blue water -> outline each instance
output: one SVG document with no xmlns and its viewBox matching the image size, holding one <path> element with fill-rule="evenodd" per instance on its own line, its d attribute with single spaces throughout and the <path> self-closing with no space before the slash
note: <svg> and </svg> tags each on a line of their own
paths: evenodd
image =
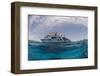
<svg viewBox="0 0 100 76">
<path fill-rule="evenodd" d="M 77 59 L 88 58 L 88 47 L 87 40 L 83 40 L 75 42 L 74 41 L 71 45 L 65 44 L 59 44 L 47 45 L 43 45 L 43 44 L 39 42 L 29 41 L 28 48 L 28 59 L 29 61 L 34 60 L 48 60 L 63 59 Z"/>
</svg>

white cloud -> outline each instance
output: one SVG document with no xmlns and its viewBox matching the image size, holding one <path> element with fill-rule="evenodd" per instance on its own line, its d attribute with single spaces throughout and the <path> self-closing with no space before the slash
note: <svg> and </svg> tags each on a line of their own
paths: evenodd
<svg viewBox="0 0 100 76">
<path fill-rule="evenodd" d="M 35 15 L 31 16 L 30 20 L 29 24 L 30 22 L 29 26 L 31 26 L 35 27 L 31 24 L 34 22 L 38 23 L 37 24 L 37 25 L 33 31 L 32 29 L 32 35 L 31 33 L 29 38 L 39 40 L 40 38 L 40 36 L 38 35 L 43 34 L 44 31 L 49 30 L 55 27 L 56 26 L 60 27 L 63 26 L 63 23 L 67 23 L 80 24 L 85 26 L 86 28 L 87 26 L 87 22 L 88 18 L 86 17 L 74 17 L 68 16 L 66 17 L 62 16 L 64 17 L 60 16 L 62 17 L 58 16 L 60 17 L 56 16 L 37 16 L 39 15 L 35 16 L 33 16 Z"/>
<path fill-rule="evenodd" d="M 75 24 L 84 24 L 82 25 L 87 26 L 87 19 L 88 21 L 87 17 L 75 17 L 71 16 L 73 17 L 69 16 L 66 17 L 62 16 L 64 17 L 60 16 L 62 17 L 58 16 L 60 17 L 54 16 L 44 16 L 46 17 L 41 19 L 40 17 L 42 16 L 33 16 L 35 15 L 31 16 L 30 24 L 31 22 L 31 25 L 33 21 L 40 23 L 42 22 L 41 27 L 42 25 L 45 26 L 43 25 L 48 26 L 54 26 L 58 24 L 61 24 L 67 22 Z M 39 20 L 39 18 L 40 18 L 40 19 Z"/>
</svg>

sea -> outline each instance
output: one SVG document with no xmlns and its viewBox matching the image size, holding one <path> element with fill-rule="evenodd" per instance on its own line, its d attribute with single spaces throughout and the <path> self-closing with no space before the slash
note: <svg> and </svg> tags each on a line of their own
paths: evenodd
<svg viewBox="0 0 100 76">
<path fill-rule="evenodd" d="M 84 40 L 76 41 L 71 42 L 71 44 L 62 44 L 58 43 L 56 44 L 52 44 L 48 45 L 48 44 L 36 41 L 33 41 L 29 40 L 28 43 L 28 61 L 32 61 L 36 60 L 34 61 L 39 60 L 50 60 L 65 59 L 81 59 L 88 58 L 88 40 L 86 39 L 82 39 Z"/>
</svg>

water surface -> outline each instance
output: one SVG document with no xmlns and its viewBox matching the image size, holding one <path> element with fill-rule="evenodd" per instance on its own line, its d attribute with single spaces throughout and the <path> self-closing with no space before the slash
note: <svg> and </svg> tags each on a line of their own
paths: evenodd
<svg viewBox="0 0 100 76">
<path fill-rule="evenodd" d="M 71 44 L 70 45 L 66 44 L 59 44 L 47 45 L 43 45 L 45 44 L 40 42 L 30 41 L 28 43 L 28 59 L 29 61 L 34 60 L 48 60 L 63 59 L 77 59 L 88 58 L 88 47 L 87 40 L 82 40 L 80 41 L 74 42 Z"/>
</svg>

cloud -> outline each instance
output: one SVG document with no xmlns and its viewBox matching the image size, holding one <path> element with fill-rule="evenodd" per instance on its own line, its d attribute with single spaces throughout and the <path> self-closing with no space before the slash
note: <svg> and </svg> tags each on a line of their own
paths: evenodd
<svg viewBox="0 0 100 76">
<path fill-rule="evenodd" d="M 68 16 L 64 17 L 66 16 L 49 16 L 35 15 L 29 15 L 29 39 L 34 39 L 39 40 L 41 37 L 42 39 L 42 37 L 46 32 L 51 31 L 54 27 L 56 31 L 57 26 L 58 27 L 63 27 L 68 25 L 66 24 L 75 24 L 76 27 L 77 23 L 79 26 L 79 24 L 83 26 L 87 27 L 88 19 L 87 17 L 80 17 Z"/>
<path fill-rule="evenodd" d="M 48 26 L 55 26 L 57 24 L 63 23 L 67 22 L 77 24 L 82 24 L 86 26 L 87 26 L 87 22 L 88 18 L 86 17 L 79 17 L 75 16 L 77 17 L 73 16 L 65 16 L 67 17 L 63 16 L 43 16 L 39 15 L 41 16 L 38 15 L 34 16 L 35 15 L 31 15 L 30 24 L 30 26 L 33 22 L 40 23 L 42 22 L 41 26 L 42 25 L 46 24 L 44 25 Z M 52 24 L 53 25 L 51 25 L 51 24 Z"/>
</svg>

